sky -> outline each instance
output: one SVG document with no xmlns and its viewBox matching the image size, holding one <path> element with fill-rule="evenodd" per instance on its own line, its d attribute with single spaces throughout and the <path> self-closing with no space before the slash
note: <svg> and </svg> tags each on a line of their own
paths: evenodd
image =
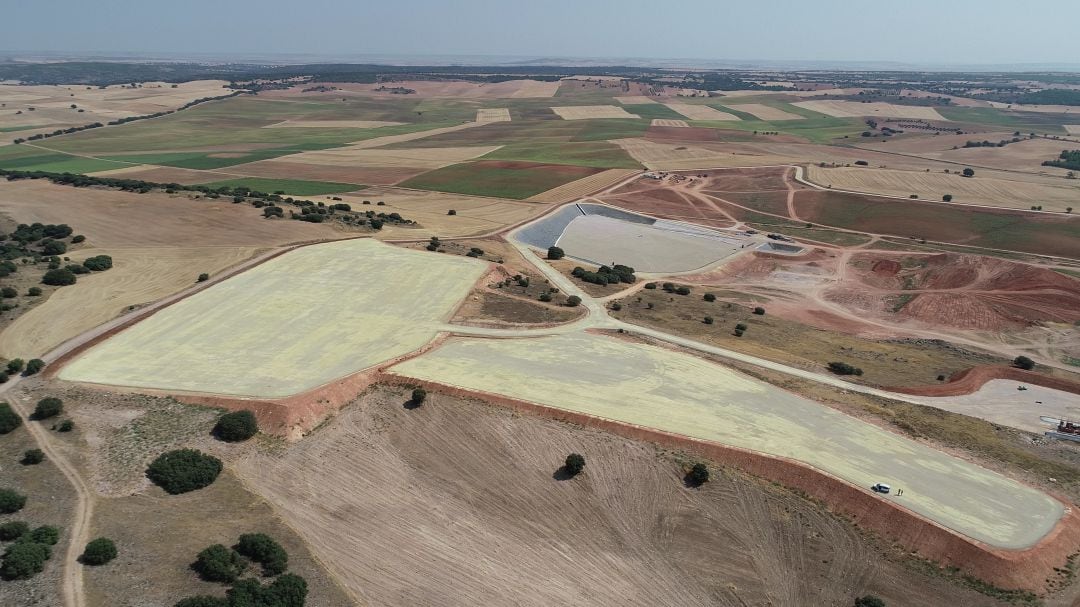
<svg viewBox="0 0 1080 607">
<path fill-rule="evenodd" d="M 893 61 L 914 64 L 1003 64 L 1080 62 L 1080 0 L 940 0 L 844 1 L 611 0 L 173 0 L 0 0 L 0 14 L 5 15 L 0 51 L 106 52 L 192 54 L 309 54 L 318 56 L 381 55 L 562 57 L 793 61 Z"/>
</svg>

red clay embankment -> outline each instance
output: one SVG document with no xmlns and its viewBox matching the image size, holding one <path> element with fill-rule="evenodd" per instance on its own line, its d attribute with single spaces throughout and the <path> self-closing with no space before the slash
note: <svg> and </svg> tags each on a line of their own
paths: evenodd
<svg viewBox="0 0 1080 607">
<path fill-rule="evenodd" d="M 1080 395 L 1080 382 L 1045 375 L 1023 370 L 1018 368 L 1000 365 L 985 365 L 970 368 L 956 373 L 949 377 L 948 381 L 942 384 L 913 387 L 891 387 L 886 389 L 894 392 L 914 395 L 935 397 L 964 395 L 976 392 L 987 382 L 994 379 L 1002 379 L 1031 384 Z"/>
</svg>

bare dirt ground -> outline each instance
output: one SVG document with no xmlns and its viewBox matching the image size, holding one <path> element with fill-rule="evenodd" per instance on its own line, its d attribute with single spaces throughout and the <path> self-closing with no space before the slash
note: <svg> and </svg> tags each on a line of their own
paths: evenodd
<svg viewBox="0 0 1080 607">
<path fill-rule="evenodd" d="M 660 453 L 648 445 L 569 425 L 515 414 L 504 409 L 434 394 L 419 408 L 406 408 L 406 391 L 379 389 L 367 394 L 308 439 L 283 451 L 251 453 L 236 465 L 242 478 L 274 503 L 346 587 L 370 605 L 580 604 L 659 605 L 847 604 L 856 596 L 871 592 L 903 605 L 940 605 L 942 600 L 964 605 L 996 605 L 995 601 L 885 559 L 850 527 L 809 502 L 760 481 L 714 469 L 714 480 L 697 491 L 682 486 L 683 465 L 676 456 Z M 572 480 L 559 480 L 558 467 L 571 450 L 586 455 L 586 472 Z"/>
</svg>

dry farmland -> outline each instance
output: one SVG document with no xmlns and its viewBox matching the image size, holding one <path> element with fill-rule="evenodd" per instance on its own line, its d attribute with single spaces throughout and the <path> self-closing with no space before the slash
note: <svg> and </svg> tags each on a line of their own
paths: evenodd
<svg viewBox="0 0 1080 607">
<path fill-rule="evenodd" d="M 668 102 L 664 104 L 672 110 L 692 120 L 733 121 L 741 120 L 736 116 L 727 112 L 722 111 L 706 105 L 698 105 L 672 102 Z"/>
<path fill-rule="evenodd" d="M 651 103 L 659 103 L 653 98 L 648 96 L 636 95 L 632 95 L 630 96 L 623 96 L 615 97 L 615 100 L 625 105 L 635 105 Z"/>
<path fill-rule="evenodd" d="M 952 203 L 964 203 L 1026 209 L 1033 205 L 1041 205 L 1045 211 L 1064 211 L 1068 207 L 1074 207 L 1080 199 L 1080 185 L 1070 185 L 1064 179 L 1061 186 L 1056 186 L 975 176 L 969 179 L 955 173 L 951 174 L 850 167 L 822 168 L 811 164 L 807 171 L 807 178 L 820 185 L 829 186 L 833 189 L 906 198 L 915 193 L 922 200 L 940 201 L 943 195 L 952 194 Z"/>
<path fill-rule="evenodd" d="M 883 479 L 905 489 L 904 498 L 896 498 L 903 506 L 961 533 L 997 547 L 1022 548 L 1035 544 L 1056 525 L 1064 510 L 1061 503 L 1036 490 L 969 463 L 736 372 L 688 355 L 602 336 L 579 333 L 526 340 L 452 339 L 433 351 L 392 367 L 395 374 L 504 396 L 799 460 L 863 488 Z"/>
<path fill-rule="evenodd" d="M 288 120 L 268 125 L 262 128 L 348 128 L 367 129 L 401 125 L 401 122 L 368 120 L 307 120 L 300 119 L 296 120 Z"/>
<path fill-rule="evenodd" d="M 1064 125 L 1064 127 L 1069 134 L 1076 135 L 1080 135 L 1080 124 L 1071 124 L 1069 125 Z"/>
<path fill-rule="evenodd" d="M 503 122 L 512 120 L 508 108 L 483 108 L 477 110 L 476 123 L 482 123 Z"/>
<path fill-rule="evenodd" d="M 296 394 L 416 349 L 429 342 L 485 270 L 485 264 L 469 259 L 400 249 L 369 239 L 357 239 L 304 247 L 271 260 L 168 307 L 89 350 L 60 371 L 62 380 L 187 392 L 275 398 Z M 392 284 L 390 289 L 372 288 Z"/>
<path fill-rule="evenodd" d="M 630 113 L 618 106 L 606 105 L 592 105 L 590 106 L 572 106 L 552 107 L 551 109 L 564 120 L 581 120 L 590 119 L 623 118 L 637 119 L 641 117 Z"/>
<path fill-rule="evenodd" d="M 379 233 L 379 239 L 425 239 L 430 236 L 451 237 L 472 236 L 497 231 L 505 227 L 525 221 L 543 212 L 548 208 L 544 205 L 520 201 L 430 191 L 372 187 L 353 194 L 347 194 L 339 196 L 356 210 L 370 209 L 387 213 L 396 212 L 419 223 L 420 227 L 387 225 Z M 372 206 L 362 205 L 366 199 Z M 448 213 L 454 209 L 454 216 Z"/>
<path fill-rule="evenodd" d="M 788 112 L 772 106 L 754 103 L 748 103 L 746 104 L 729 104 L 730 108 L 743 112 L 748 113 L 762 120 L 771 121 L 798 120 L 805 119 L 801 115 Z"/>
<path fill-rule="evenodd" d="M 636 169 L 612 169 L 579 179 L 525 199 L 530 202 L 558 203 L 571 201 L 596 192 L 613 185 L 637 173 Z"/>
<path fill-rule="evenodd" d="M 932 107 L 899 105 L 881 102 L 875 102 L 865 103 L 852 101 L 826 100 L 813 100 L 792 103 L 796 106 L 835 117 L 849 117 L 878 116 L 882 117 L 916 119 L 942 121 L 947 120 Z"/>
<path fill-rule="evenodd" d="M 482 146 L 427 148 L 387 149 L 383 148 L 371 149 L 354 146 L 307 152 L 288 156 L 286 161 L 290 163 L 344 167 L 358 166 L 384 168 L 418 168 L 431 170 L 483 156 L 499 148 L 501 146 Z M 238 166 L 233 170 L 242 171 L 244 166 Z"/>
<path fill-rule="evenodd" d="M 667 119 L 652 119 L 651 126 L 682 128 L 686 128 L 690 126 L 685 120 Z"/>
</svg>

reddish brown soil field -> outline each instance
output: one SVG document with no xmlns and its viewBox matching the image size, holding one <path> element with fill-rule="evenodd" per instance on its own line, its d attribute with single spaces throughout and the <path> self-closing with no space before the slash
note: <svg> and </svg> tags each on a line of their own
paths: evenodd
<svg viewBox="0 0 1080 607">
<path fill-rule="evenodd" d="M 690 222 L 709 227 L 731 227 L 734 223 L 728 214 L 702 201 L 673 190 L 661 187 L 647 187 L 637 191 L 630 191 L 618 196 L 604 196 L 604 202 L 628 210 L 647 214 L 657 217 Z"/>
</svg>

